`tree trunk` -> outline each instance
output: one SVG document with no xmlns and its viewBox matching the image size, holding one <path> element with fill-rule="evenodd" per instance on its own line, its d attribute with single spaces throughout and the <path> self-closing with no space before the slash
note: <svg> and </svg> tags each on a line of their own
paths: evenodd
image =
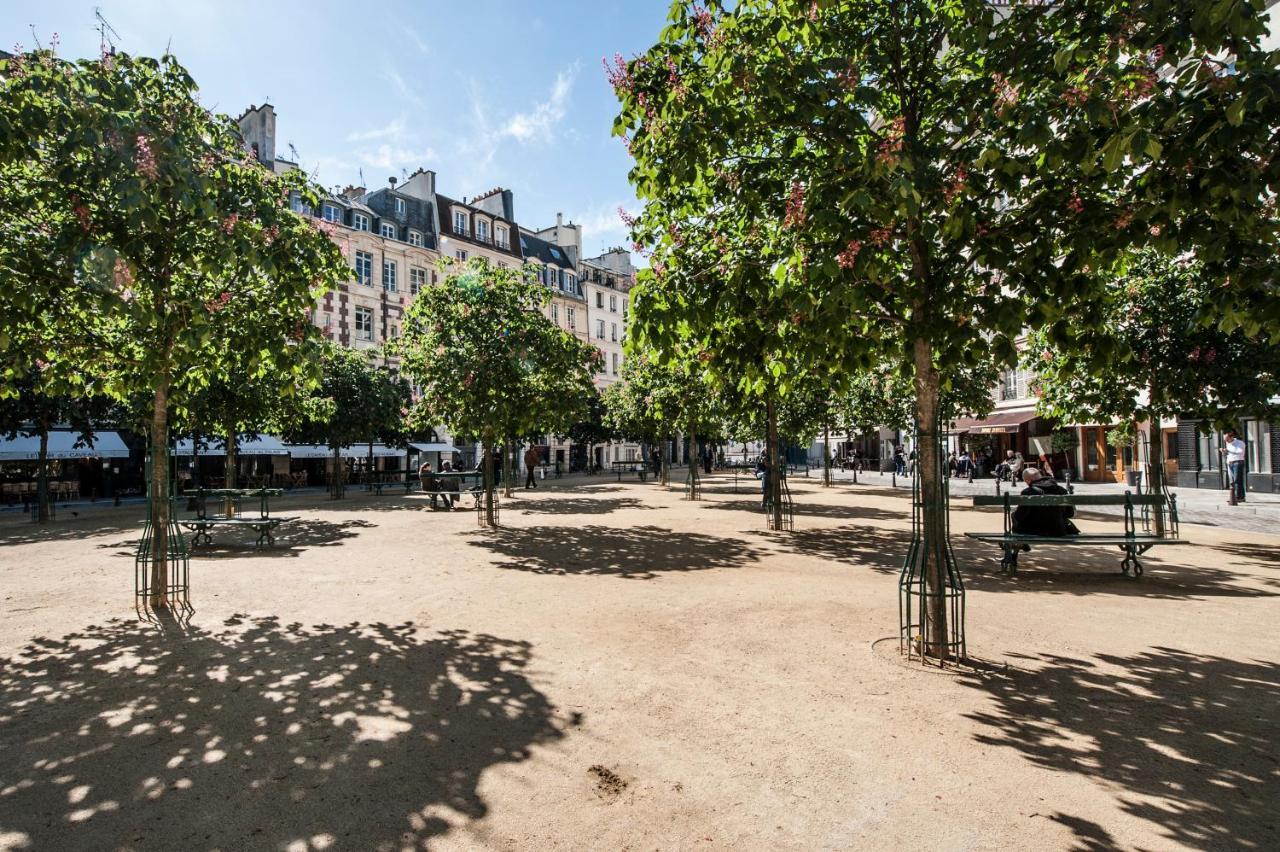
<svg viewBox="0 0 1280 852">
<path fill-rule="evenodd" d="M 831 487 L 831 457 L 829 445 L 830 441 L 830 427 L 829 423 L 824 423 L 824 429 L 823 460 L 824 466 L 823 487 Z"/>
<path fill-rule="evenodd" d="M 928 341 L 917 337 L 913 346 L 918 426 L 916 448 L 920 479 L 920 497 L 922 504 L 921 556 L 925 581 L 926 601 L 922 615 L 924 620 L 923 653 L 940 660 L 946 660 L 949 656 L 946 599 L 946 525 L 944 491 L 946 486 L 939 463 L 940 455 L 939 431 L 940 378 L 934 366 L 932 349 Z"/>
<path fill-rule="evenodd" d="M 698 444 L 695 430 L 691 428 L 689 440 L 688 469 L 689 494 L 688 500 L 700 500 L 700 488 Z"/>
<path fill-rule="evenodd" d="M 660 481 L 663 486 L 669 486 L 669 462 L 667 457 L 668 453 L 668 441 L 664 440 L 659 442 L 659 453 Z"/>
<path fill-rule="evenodd" d="M 491 439 L 486 438 L 482 443 L 482 460 L 481 464 L 483 488 L 484 512 L 484 521 L 486 526 L 497 527 L 494 504 L 495 486 L 493 480 L 492 449 Z"/>
<path fill-rule="evenodd" d="M 781 473 L 776 406 L 771 397 L 766 403 L 767 426 L 766 435 L 766 464 L 768 471 L 769 510 L 771 517 L 771 525 L 774 530 L 782 530 L 784 520 L 781 499 Z"/>
<path fill-rule="evenodd" d="M 368 448 L 366 470 L 366 491 L 373 492 L 372 484 L 374 480 L 374 458 L 373 441 L 368 442 Z"/>
<path fill-rule="evenodd" d="M 37 486 L 37 521 L 42 524 L 48 523 L 50 519 L 48 485 L 48 472 L 47 465 L 49 425 L 46 419 L 40 422 L 40 439 L 38 455 Z"/>
<path fill-rule="evenodd" d="M 199 447 L 199 434 L 193 430 L 192 435 L 192 480 L 194 488 L 198 489 L 202 487 L 201 478 Z M 190 510 L 190 505 L 187 510 Z"/>
<path fill-rule="evenodd" d="M 151 483 L 152 557 L 150 606 L 154 609 L 164 609 L 168 607 L 169 548 L 169 522 L 170 510 L 168 472 L 167 404 L 169 385 L 168 375 L 162 375 L 154 393 L 152 421 L 152 472 Z"/>
<path fill-rule="evenodd" d="M 343 467 L 340 447 L 336 445 L 333 448 L 332 498 L 333 499 L 341 499 L 344 495 L 344 484 Z"/>
<path fill-rule="evenodd" d="M 1149 439 L 1149 465 L 1150 469 L 1148 486 L 1148 493 L 1158 496 L 1165 496 L 1164 446 L 1159 417 L 1152 414 L 1150 429 L 1155 436 Z M 1153 513 L 1154 531 L 1156 535 L 1163 536 L 1165 531 L 1165 512 L 1168 507 L 1157 507 Z"/>
<path fill-rule="evenodd" d="M 235 489 L 239 487 L 238 480 L 238 449 L 234 422 L 227 422 L 224 429 L 224 436 L 226 452 L 225 487 L 229 489 Z"/>
<path fill-rule="evenodd" d="M 515 460 L 516 444 L 513 439 L 508 439 L 503 445 L 503 476 L 504 496 L 507 498 L 513 498 L 513 483 L 515 476 Z"/>
</svg>

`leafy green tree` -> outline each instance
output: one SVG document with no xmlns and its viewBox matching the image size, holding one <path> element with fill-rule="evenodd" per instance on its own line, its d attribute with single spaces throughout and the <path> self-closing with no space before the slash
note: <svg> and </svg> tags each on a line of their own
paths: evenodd
<svg viewBox="0 0 1280 852">
<path fill-rule="evenodd" d="M 1273 416 L 1280 393 L 1280 348 L 1264 340 L 1249 338 L 1241 328 L 1226 332 L 1213 323 L 1217 291 L 1225 286 L 1192 257 L 1171 258 L 1146 249 L 1131 256 L 1118 275 L 1106 281 L 1101 306 L 1103 324 L 1042 330 L 1029 339 L 1024 366 L 1038 374 L 1032 384 L 1041 414 L 1066 422 L 1118 422 L 1124 424 L 1150 423 L 1150 487 L 1157 492 L 1166 490 L 1161 420 L 1180 416 L 1210 422 L 1233 423 L 1245 416 Z"/>
<path fill-rule="evenodd" d="M 110 425 L 120 418 L 123 409 L 110 398 L 95 392 L 92 386 L 78 388 L 76 393 L 58 392 L 45 375 L 51 368 L 48 362 L 41 360 L 19 381 L 13 383 L 14 396 L 0 397 L 0 435 L 11 440 L 17 437 L 37 437 L 39 441 L 37 461 L 37 519 L 40 524 L 50 521 L 48 481 L 48 443 L 50 431 L 56 426 L 66 424 L 77 437 L 76 446 L 92 450 L 96 431 Z"/>
<path fill-rule="evenodd" d="M 606 419 L 606 406 L 603 393 L 600 389 L 593 387 L 583 405 L 583 416 L 573 422 L 565 434 L 573 443 L 586 445 L 590 464 L 594 463 L 592 454 L 595 445 L 614 440 L 620 436 L 609 425 Z"/>
<path fill-rule="evenodd" d="M 108 366 L 107 392 L 123 400 L 142 388 L 152 395 L 150 419 L 154 542 L 153 607 L 166 606 L 169 416 L 207 378 L 228 372 L 210 344 L 228 306 L 248 306 L 233 315 L 252 317 L 235 335 L 252 357 L 272 362 L 272 370 L 303 369 L 291 362 L 295 341 L 279 333 L 283 323 L 298 340 L 312 333 L 306 319 L 316 297 L 349 275 L 339 250 L 321 231 L 287 208 L 291 192 L 318 202 L 318 193 L 299 172 L 278 176 L 253 161 L 230 118 L 214 115 L 198 103 L 195 83 L 171 55 L 155 59 L 120 54 L 71 64 L 43 54 L 9 60 L 0 78 L 0 137 L 5 160 L 26 150 L 40 152 L 30 163 L 32 189 L 22 188 L 5 207 L 27 207 L 23 220 L 44 215 L 55 184 L 61 212 L 55 220 L 54 269 L 64 270 L 74 262 L 77 278 L 93 295 L 69 308 L 91 318 L 89 341 Z M 19 280 L 18 291 L 40 293 L 41 280 Z M 43 324 L 57 330 L 62 320 L 47 317 Z M 70 348 L 86 345 L 76 340 L 59 340 Z"/>
<path fill-rule="evenodd" d="M 791 246 L 757 256 L 770 281 L 764 312 L 791 298 L 808 329 L 778 352 L 805 365 L 828 365 L 853 351 L 904 360 L 913 366 L 920 457 L 940 460 L 942 373 L 951 366 L 973 366 L 984 351 L 1009 364 L 1025 327 L 1098 322 L 1096 272 L 1132 244 L 1152 243 L 1165 250 L 1196 246 L 1206 263 L 1230 269 L 1232 285 L 1218 293 L 1214 318 L 1252 333 L 1280 327 L 1278 300 L 1248 312 L 1250 300 L 1270 287 L 1265 259 L 1275 253 L 1274 219 L 1268 205 L 1280 165 L 1272 155 L 1280 103 L 1273 95 L 1276 57 L 1260 48 L 1266 25 L 1260 4 L 1191 0 L 1103 0 L 999 7 L 981 0 L 747 0 L 696 7 L 675 3 L 660 42 L 632 61 L 618 60 L 609 73 L 623 107 L 615 126 L 637 162 L 630 176 L 646 206 L 633 233 L 663 263 L 678 263 L 677 242 L 725 240 L 732 252 L 754 228 L 778 227 Z M 923 541 L 916 551 L 928 590 L 941 590 L 947 569 L 942 464 L 922 464 Z M 945 657 L 946 615 L 938 592 L 924 619 L 922 651 Z M 716 326 L 722 314 L 692 305 L 675 313 L 696 336 Z M 797 351 L 809 340 L 825 341 L 829 350 L 810 357 Z M 749 257 L 729 269 L 739 276 Z"/>
<path fill-rule="evenodd" d="M 290 429 L 283 430 L 290 440 L 299 443 L 324 444 L 332 450 L 333 474 L 329 490 L 335 500 L 345 496 L 345 474 L 341 450 L 352 445 L 382 440 L 403 444 L 402 426 L 408 414 L 409 391 L 406 381 L 374 363 L 369 354 L 327 342 L 321 348 L 319 363 L 321 378 L 299 405 L 304 416 Z"/>
<path fill-rule="evenodd" d="M 480 258 L 463 265 L 451 265 L 440 281 L 422 290 L 408 311 L 396 351 L 401 356 L 404 371 L 421 390 L 422 397 L 412 412 L 415 422 L 442 423 L 451 433 L 478 436 L 483 449 L 481 459 L 491 459 L 494 446 L 510 437 L 565 430 L 579 416 L 592 387 L 592 376 L 599 366 L 599 351 L 554 325 L 542 312 L 551 296 L 528 269 L 497 268 Z M 487 524 L 496 525 L 491 464 L 483 464 Z"/>
</svg>

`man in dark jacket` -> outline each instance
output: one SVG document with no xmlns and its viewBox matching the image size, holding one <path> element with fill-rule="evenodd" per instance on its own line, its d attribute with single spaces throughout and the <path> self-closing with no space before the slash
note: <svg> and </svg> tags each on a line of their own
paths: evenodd
<svg viewBox="0 0 1280 852">
<path fill-rule="evenodd" d="M 1071 520 L 1075 511 L 1073 506 L 1018 506 L 1013 513 L 1012 528 L 1013 533 L 1051 537 L 1062 537 L 1076 535 L 1079 531 Z M 1067 495 L 1067 491 L 1053 480 L 1046 477 L 1036 467 L 1026 467 L 1022 473 L 1026 486 L 1020 494 L 1028 496 Z"/>
<path fill-rule="evenodd" d="M 541 460 L 539 452 L 531 445 L 524 453 L 524 462 L 527 472 L 527 476 L 525 485 L 525 489 L 536 488 L 537 486 L 535 475 L 536 469 Z"/>
</svg>

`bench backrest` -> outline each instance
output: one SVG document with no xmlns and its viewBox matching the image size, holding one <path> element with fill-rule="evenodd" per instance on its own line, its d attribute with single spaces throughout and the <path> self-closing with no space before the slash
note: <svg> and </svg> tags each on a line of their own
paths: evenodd
<svg viewBox="0 0 1280 852">
<path fill-rule="evenodd" d="M 973 506 L 1083 506 L 1165 506 L 1168 501 L 1164 495 L 1150 494 L 1134 494 L 1127 492 L 1123 495 L 1024 495 L 1016 494 L 994 495 L 974 495 Z"/>
</svg>

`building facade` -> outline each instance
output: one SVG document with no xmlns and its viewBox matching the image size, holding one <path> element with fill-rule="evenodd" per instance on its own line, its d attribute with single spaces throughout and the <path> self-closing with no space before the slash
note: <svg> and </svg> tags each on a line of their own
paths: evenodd
<svg viewBox="0 0 1280 852">
<path fill-rule="evenodd" d="M 595 378 L 596 387 L 601 391 L 620 380 L 629 311 L 629 299 L 635 276 L 630 253 L 621 248 L 613 248 L 598 257 L 582 259 L 580 269 L 586 305 L 586 313 L 590 342 L 600 350 L 603 356 L 601 367 Z M 598 468 L 608 468 L 612 462 L 638 459 L 642 448 L 634 442 L 611 442 L 593 449 L 593 464 Z"/>
</svg>

